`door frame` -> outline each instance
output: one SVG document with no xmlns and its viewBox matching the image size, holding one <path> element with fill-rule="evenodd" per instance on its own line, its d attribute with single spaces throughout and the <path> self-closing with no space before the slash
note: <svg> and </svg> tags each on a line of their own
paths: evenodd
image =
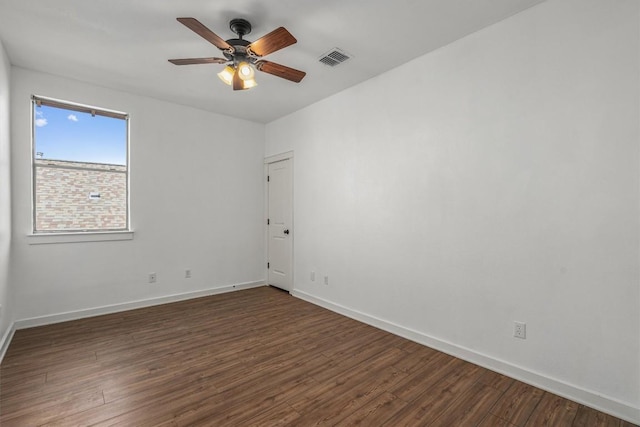
<svg viewBox="0 0 640 427">
<path fill-rule="evenodd" d="M 263 217 L 264 235 L 264 241 L 265 247 L 263 267 L 264 269 L 264 283 L 268 286 L 269 274 L 267 267 L 269 256 L 269 244 L 268 227 L 267 223 L 269 208 L 269 198 L 267 176 L 268 176 L 269 164 L 285 160 L 290 160 L 291 176 L 291 218 L 292 223 L 290 226 L 293 231 L 290 237 L 291 241 L 290 257 L 291 261 L 291 291 L 288 292 L 292 294 L 295 289 L 294 272 L 294 249 L 296 229 L 294 223 L 294 188 L 295 184 L 294 179 L 294 151 L 286 152 L 270 156 L 264 158 L 263 178 L 264 188 L 264 213 Z"/>
</svg>

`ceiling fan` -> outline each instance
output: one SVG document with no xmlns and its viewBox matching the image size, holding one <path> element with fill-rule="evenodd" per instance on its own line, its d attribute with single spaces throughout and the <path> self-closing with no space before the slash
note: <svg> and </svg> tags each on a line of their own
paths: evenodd
<svg viewBox="0 0 640 427">
<path fill-rule="evenodd" d="M 225 68 L 218 75 L 223 82 L 232 86 L 234 90 L 242 90 L 249 89 L 257 85 L 254 78 L 254 69 L 298 83 L 303 79 L 306 73 L 280 64 L 262 59 L 262 57 L 296 43 L 297 41 L 284 27 L 280 27 L 253 42 L 246 41 L 242 38 L 251 32 L 251 24 L 245 19 L 234 19 L 230 21 L 229 27 L 239 38 L 224 40 L 194 18 L 176 18 L 181 23 L 221 50 L 224 58 L 217 57 L 174 59 L 168 61 L 177 65 L 204 64 L 226 64 Z"/>
</svg>

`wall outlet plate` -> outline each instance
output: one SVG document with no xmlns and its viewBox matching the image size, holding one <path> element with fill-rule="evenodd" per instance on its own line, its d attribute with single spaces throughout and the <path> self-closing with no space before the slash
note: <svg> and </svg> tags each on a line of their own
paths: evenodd
<svg viewBox="0 0 640 427">
<path fill-rule="evenodd" d="M 156 283 L 157 281 L 157 276 L 155 272 L 151 273 L 149 273 L 148 278 L 148 283 Z"/>
<path fill-rule="evenodd" d="M 522 322 L 515 321 L 514 324 L 514 337 L 522 339 L 526 339 L 526 323 Z"/>
<path fill-rule="evenodd" d="M 191 271 L 190 269 L 186 269 L 185 272 L 185 278 L 189 278 L 193 277 L 191 275 Z"/>
<path fill-rule="evenodd" d="M 315 271 L 311 271 L 310 274 L 310 279 L 311 281 L 315 281 Z"/>
</svg>

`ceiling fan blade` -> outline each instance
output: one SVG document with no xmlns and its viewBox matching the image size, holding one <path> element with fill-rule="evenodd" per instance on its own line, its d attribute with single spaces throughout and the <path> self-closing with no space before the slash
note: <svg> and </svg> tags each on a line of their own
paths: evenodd
<svg viewBox="0 0 640 427">
<path fill-rule="evenodd" d="M 232 48 L 226 41 L 214 33 L 201 23 L 194 18 L 177 18 L 178 21 L 211 43 L 217 47 L 221 50 L 226 50 Z"/>
<path fill-rule="evenodd" d="M 298 83 L 305 77 L 306 73 L 280 64 L 263 60 L 259 60 L 261 61 L 256 62 L 256 68 L 260 71 L 267 73 Z"/>
<path fill-rule="evenodd" d="M 258 56 L 264 56 L 281 49 L 296 43 L 297 41 L 294 36 L 283 27 L 280 27 L 275 30 L 267 34 L 249 45 L 248 47 L 252 52 Z"/>
<path fill-rule="evenodd" d="M 239 72 L 236 70 L 234 73 L 232 82 L 233 90 L 244 90 L 244 85 L 243 81 L 240 77 Z"/>
<path fill-rule="evenodd" d="M 223 64 L 229 62 L 229 60 L 225 58 L 210 57 L 206 58 L 196 58 L 174 59 L 169 59 L 168 61 L 176 65 L 180 65 L 203 64 Z"/>
</svg>

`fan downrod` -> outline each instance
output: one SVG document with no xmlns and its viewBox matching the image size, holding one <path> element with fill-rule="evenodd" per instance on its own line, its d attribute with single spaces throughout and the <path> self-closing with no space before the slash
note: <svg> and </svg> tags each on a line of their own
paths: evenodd
<svg viewBox="0 0 640 427">
<path fill-rule="evenodd" d="M 231 31 L 238 35 L 241 40 L 244 36 L 250 33 L 252 28 L 250 23 L 246 19 L 237 18 L 231 20 L 229 26 Z"/>
</svg>

